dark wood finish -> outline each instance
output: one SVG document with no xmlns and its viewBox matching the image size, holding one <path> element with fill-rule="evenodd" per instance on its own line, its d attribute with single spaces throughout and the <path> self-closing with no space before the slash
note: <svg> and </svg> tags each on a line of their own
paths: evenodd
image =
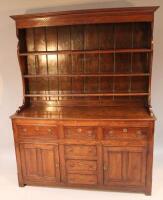
<svg viewBox="0 0 163 200">
<path fill-rule="evenodd" d="M 152 170 L 154 127 L 155 117 L 151 109 L 151 82 L 152 68 L 154 11 L 159 7 L 140 7 L 135 8 L 102 9 L 39 14 L 12 16 L 16 23 L 18 41 L 18 56 L 23 82 L 23 104 L 12 117 L 18 172 L 19 186 L 29 185 L 60 186 L 103 189 L 119 191 L 140 192 L 150 195 L 152 186 Z"/>
</svg>

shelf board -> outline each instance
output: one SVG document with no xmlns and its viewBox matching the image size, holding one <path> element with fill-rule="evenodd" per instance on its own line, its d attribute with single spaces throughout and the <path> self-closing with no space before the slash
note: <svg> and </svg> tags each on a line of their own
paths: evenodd
<svg viewBox="0 0 163 200">
<path fill-rule="evenodd" d="M 152 52 L 152 49 L 145 48 L 141 48 L 137 49 L 132 48 L 130 49 L 118 49 L 102 50 L 66 50 L 50 51 L 37 51 L 21 53 L 17 54 L 20 56 L 37 55 L 45 55 L 62 54 L 97 54 L 101 53 L 99 54 L 115 53 L 137 53 Z"/>
<path fill-rule="evenodd" d="M 83 94 L 79 93 L 81 94 L 25 94 L 25 97 L 55 97 L 53 96 L 62 97 L 83 97 L 92 96 L 92 97 L 96 96 L 100 97 L 99 96 L 103 97 L 101 96 L 147 96 L 150 94 L 148 93 L 144 93 L 140 92 L 142 93 L 138 92 L 140 93 L 102 93 L 104 94 L 100 93 L 95 93 Z"/>
<path fill-rule="evenodd" d="M 150 73 L 120 73 L 114 74 L 116 73 L 112 74 L 114 73 L 108 74 L 104 74 L 100 73 L 102 74 L 58 74 L 50 75 L 52 74 L 38 75 L 23 75 L 24 78 L 46 78 L 61 77 L 129 77 L 127 76 L 131 77 L 130 76 L 136 77 L 134 76 L 150 76 Z"/>
</svg>

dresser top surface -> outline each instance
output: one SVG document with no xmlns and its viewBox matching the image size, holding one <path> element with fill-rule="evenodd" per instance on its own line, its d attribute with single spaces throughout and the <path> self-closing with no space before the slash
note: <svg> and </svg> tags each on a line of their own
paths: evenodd
<svg viewBox="0 0 163 200">
<path fill-rule="evenodd" d="M 120 106 L 79 106 L 71 107 L 73 106 L 65 107 L 61 106 L 55 107 L 40 107 L 36 106 L 38 107 L 29 107 L 25 108 L 21 111 L 12 116 L 12 118 L 22 118 L 39 119 L 43 119 L 70 120 L 100 120 L 154 120 L 154 116 L 151 116 L 149 112 L 146 107 L 140 106 L 133 106 L 135 107 L 130 106 L 126 107 Z"/>
</svg>

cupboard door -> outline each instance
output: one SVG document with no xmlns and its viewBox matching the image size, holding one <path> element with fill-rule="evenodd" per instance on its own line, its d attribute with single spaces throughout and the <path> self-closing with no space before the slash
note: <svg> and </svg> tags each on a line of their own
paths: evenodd
<svg viewBox="0 0 163 200">
<path fill-rule="evenodd" d="M 48 181 L 59 182 L 60 178 L 59 161 L 58 151 L 58 147 L 57 145 L 53 145 L 33 144 L 21 144 L 20 146 L 21 160 L 22 164 L 23 176 L 25 180 L 34 181 Z"/>
<path fill-rule="evenodd" d="M 142 147 L 104 147 L 104 184 L 107 185 L 119 185 L 123 186 L 124 185 L 143 186 L 145 185 L 145 181 L 146 161 L 146 152 L 144 148 Z"/>
</svg>

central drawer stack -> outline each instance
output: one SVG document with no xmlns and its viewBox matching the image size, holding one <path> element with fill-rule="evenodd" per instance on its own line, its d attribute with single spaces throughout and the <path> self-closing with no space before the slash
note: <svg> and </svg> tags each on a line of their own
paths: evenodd
<svg viewBox="0 0 163 200">
<path fill-rule="evenodd" d="M 66 168 L 67 180 L 69 184 L 75 184 L 96 185 L 98 181 L 97 172 L 98 165 L 97 160 L 97 151 L 96 146 L 78 145 L 65 145 L 65 156 Z"/>
<path fill-rule="evenodd" d="M 65 160 L 66 166 L 67 182 L 68 184 L 85 185 L 97 185 L 99 181 L 98 174 L 99 165 L 98 160 L 98 152 L 96 144 L 98 138 L 97 127 L 89 127 L 85 126 L 79 127 L 66 126 L 65 128 L 64 126 L 64 137 L 66 142 L 67 140 L 67 143 L 71 142 L 71 144 L 65 144 Z M 91 143 L 95 143 L 92 146 Z"/>
</svg>

